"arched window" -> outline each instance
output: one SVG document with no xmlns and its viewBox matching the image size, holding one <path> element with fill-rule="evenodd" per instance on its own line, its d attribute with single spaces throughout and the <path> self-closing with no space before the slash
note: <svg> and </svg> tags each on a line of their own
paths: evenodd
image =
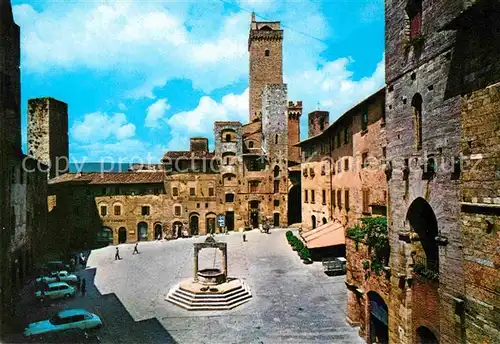
<svg viewBox="0 0 500 344">
<path fill-rule="evenodd" d="M 415 38 L 420 36 L 422 32 L 422 0 L 413 0 L 408 2 L 408 6 L 406 8 L 407 15 L 407 19 L 409 22 L 409 38 Z"/>
<path fill-rule="evenodd" d="M 266 49 L 265 52 L 265 56 L 270 56 L 270 52 L 269 49 Z"/>
<path fill-rule="evenodd" d="M 249 141 L 248 146 L 249 148 L 253 148 L 254 146 L 254 145 L 253 141 Z"/>
<path fill-rule="evenodd" d="M 275 137 L 275 144 L 278 144 L 278 134 L 276 134 Z"/>
<path fill-rule="evenodd" d="M 280 169 L 279 166 L 276 165 L 274 168 L 274 177 L 277 178 L 278 178 L 280 173 Z"/>
<path fill-rule="evenodd" d="M 421 149 L 422 145 L 422 102 L 423 104 L 422 96 L 417 92 L 412 99 L 411 105 L 413 106 L 414 117 L 413 121 L 414 125 L 414 146 L 416 150 Z"/>
</svg>

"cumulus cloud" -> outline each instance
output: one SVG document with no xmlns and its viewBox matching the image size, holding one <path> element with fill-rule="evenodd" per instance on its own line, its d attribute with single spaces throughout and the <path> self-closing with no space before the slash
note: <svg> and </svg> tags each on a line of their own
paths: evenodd
<svg viewBox="0 0 500 344">
<path fill-rule="evenodd" d="M 160 126 L 160 121 L 164 118 L 167 111 L 171 106 L 167 103 L 167 99 L 163 98 L 159 99 L 147 108 L 147 113 L 145 121 L 145 127 L 156 128 Z"/>
<path fill-rule="evenodd" d="M 101 112 L 95 112 L 84 115 L 83 121 L 75 121 L 71 129 L 72 138 L 80 142 L 102 141 L 111 138 L 125 139 L 135 135 L 135 125 L 128 122 L 125 113 L 116 113 L 111 115 Z"/>
<path fill-rule="evenodd" d="M 224 96 L 219 103 L 208 96 L 203 96 L 195 109 L 177 113 L 170 117 L 167 122 L 172 134 L 170 141 L 167 146 L 169 150 L 179 150 L 188 146 L 190 136 L 205 136 L 212 140 L 213 132 L 213 123 L 216 121 L 240 121 L 244 124 L 248 119 L 248 88 L 241 94 L 235 94 L 231 93 Z"/>
</svg>

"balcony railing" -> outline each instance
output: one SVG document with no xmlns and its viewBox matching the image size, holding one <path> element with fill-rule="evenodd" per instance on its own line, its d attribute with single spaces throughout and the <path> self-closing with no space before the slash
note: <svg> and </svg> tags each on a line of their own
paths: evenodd
<svg viewBox="0 0 500 344">
<path fill-rule="evenodd" d="M 430 260 L 425 257 L 419 256 L 413 256 L 414 263 L 413 268 L 414 273 L 425 278 L 429 280 L 433 280 L 437 281 L 439 278 L 439 263 L 436 261 Z"/>
</svg>

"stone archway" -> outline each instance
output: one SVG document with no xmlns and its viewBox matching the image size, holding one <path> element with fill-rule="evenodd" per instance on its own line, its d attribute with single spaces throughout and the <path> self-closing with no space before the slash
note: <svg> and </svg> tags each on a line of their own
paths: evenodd
<svg viewBox="0 0 500 344">
<path fill-rule="evenodd" d="M 175 221 L 172 225 L 173 236 L 176 238 L 178 238 L 182 237 L 183 227 L 184 227 L 182 222 L 180 221 Z"/>
<path fill-rule="evenodd" d="M 439 344 L 439 342 L 437 338 L 432 331 L 428 328 L 424 326 L 422 326 L 416 329 L 416 343 L 419 344 Z"/>
<path fill-rule="evenodd" d="M 146 222 L 139 222 L 137 226 L 137 241 L 147 241 L 148 239 L 148 226 Z"/>
<path fill-rule="evenodd" d="M 199 215 L 196 213 L 194 213 L 190 215 L 189 220 L 189 225 L 190 235 L 194 236 L 199 234 Z"/>
<path fill-rule="evenodd" d="M 206 217 L 206 221 L 205 234 L 211 234 L 216 232 L 216 214 L 214 213 L 209 213 L 204 217 Z"/>
<path fill-rule="evenodd" d="M 435 239 L 438 234 L 438 226 L 436 217 L 432 208 L 429 203 L 420 197 L 414 200 L 410 206 L 407 213 L 407 221 L 408 221 L 412 231 L 418 235 L 418 243 L 415 244 L 416 248 L 415 263 L 424 265 L 425 267 L 434 271 L 439 272 L 439 249 Z"/>
<path fill-rule="evenodd" d="M 288 194 L 288 224 L 290 225 L 294 223 L 298 223 L 302 221 L 301 195 L 300 184 L 296 184 L 291 187 Z"/>
<path fill-rule="evenodd" d="M 385 344 L 389 344 L 388 316 L 388 309 L 386 303 L 378 293 L 371 291 L 367 294 L 369 302 L 368 304 L 369 324 L 369 343 Z"/>
<path fill-rule="evenodd" d="M 156 223 L 154 227 L 154 238 L 158 240 L 162 239 L 163 238 L 163 234 L 162 225 L 161 223 Z"/>
<path fill-rule="evenodd" d="M 120 227 L 118 231 L 118 242 L 119 244 L 124 243 L 127 241 L 127 232 L 126 228 L 122 227 Z"/>
</svg>

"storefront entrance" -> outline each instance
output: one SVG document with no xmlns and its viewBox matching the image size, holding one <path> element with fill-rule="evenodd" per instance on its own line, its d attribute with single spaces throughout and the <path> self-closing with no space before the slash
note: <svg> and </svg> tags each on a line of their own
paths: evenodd
<svg viewBox="0 0 500 344">
<path fill-rule="evenodd" d="M 259 201 L 250 201 L 250 226 L 253 228 L 258 228 L 259 224 Z"/>
</svg>

